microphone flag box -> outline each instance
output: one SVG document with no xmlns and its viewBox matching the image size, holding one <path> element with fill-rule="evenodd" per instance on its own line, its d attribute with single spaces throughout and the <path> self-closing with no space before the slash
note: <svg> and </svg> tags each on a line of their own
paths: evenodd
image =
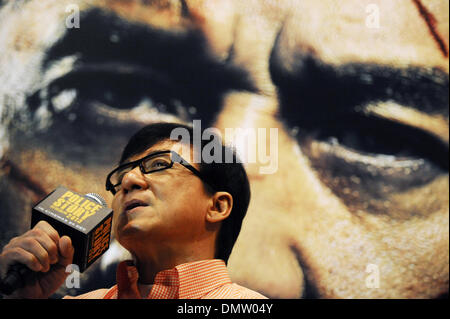
<svg viewBox="0 0 450 319">
<path fill-rule="evenodd" d="M 47 221 L 58 233 L 60 237 L 66 235 L 71 238 L 74 249 L 74 255 L 73 264 L 77 265 L 82 272 L 105 252 L 109 248 L 113 211 L 109 208 L 100 204 L 94 200 L 72 191 L 62 186 L 61 185 L 36 205 L 32 210 L 31 227 L 33 228 L 41 220 Z"/>
</svg>

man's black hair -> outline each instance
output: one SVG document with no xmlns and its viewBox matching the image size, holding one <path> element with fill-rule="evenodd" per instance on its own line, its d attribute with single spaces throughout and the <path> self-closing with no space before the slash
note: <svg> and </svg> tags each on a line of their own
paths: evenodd
<svg viewBox="0 0 450 319">
<path fill-rule="evenodd" d="M 220 141 L 221 153 L 221 162 L 206 163 L 201 155 L 201 161 L 199 164 L 199 170 L 203 176 L 210 185 L 214 185 L 216 191 L 224 191 L 230 193 L 233 199 L 233 206 L 230 215 L 222 223 L 216 243 L 216 258 L 222 259 L 227 262 L 230 254 L 237 238 L 250 201 L 250 188 L 247 175 L 243 166 L 239 161 L 234 149 L 229 146 L 224 145 L 221 138 L 217 135 L 211 135 L 211 139 L 201 141 L 201 150 L 194 150 L 194 152 L 202 151 L 205 145 L 212 141 L 215 142 Z M 193 142 L 194 132 L 192 127 L 176 123 L 155 123 L 144 127 L 131 137 L 122 154 L 120 161 L 121 164 L 131 157 L 142 153 L 159 142 L 169 140 L 174 129 L 180 128 L 185 129 L 189 132 L 191 147 L 195 145 Z M 210 193 L 213 193 L 210 188 L 205 185 L 205 189 Z M 232 162 L 229 157 L 226 158 L 226 154 L 231 154 Z"/>
</svg>

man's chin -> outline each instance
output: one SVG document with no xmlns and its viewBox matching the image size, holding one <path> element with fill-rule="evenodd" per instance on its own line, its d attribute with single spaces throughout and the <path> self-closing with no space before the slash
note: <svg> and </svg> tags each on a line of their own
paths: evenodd
<svg viewBox="0 0 450 319">
<path fill-rule="evenodd" d="M 155 235 L 154 227 L 150 227 L 149 223 L 142 224 L 141 220 L 119 220 L 116 230 L 116 237 L 119 242 L 124 248 L 128 249 L 128 245 L 134 246 L 138 245 L 143 242 L 148 242 L 149 239 Z"/>
<path fill-rule="evenodd" d="M 119 221 L 116 232 L 117 239 L 122 246 L 128 250 L 127 243 L 138 240 L 142 237 L 142 233 L 143 231 L 141 226 L 140 228 L 137 222 L 130 220 L 129 220 L 125 222 Z"/>
</svg>

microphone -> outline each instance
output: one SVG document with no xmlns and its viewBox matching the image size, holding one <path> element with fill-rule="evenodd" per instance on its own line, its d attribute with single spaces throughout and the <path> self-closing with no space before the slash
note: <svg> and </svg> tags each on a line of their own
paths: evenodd
<svg viewBox="0 0 450 319">
<path fill-rule="evenodd" d="M 32 209 L 31 229 L 41 220 L 47 221 L 58 233 L 61 237 L 65 235 L 71 238 L 74 251 L 73 264 L 77 265 L 81 273 L 100 257 L 109 247 L 113 211 L 107 207 L 106 201 L 98 194 L 92 193 L 81 195 L 62 186 L 61 185 L 42 200 Z M 24 265 L 20 264 L 14 264 L 9 268 L 4 280 L 0 282 L 0 290 L 4 295 L 9 295 L 17 289 L 24 287 L 27 281 L 32 277 L 33 271 Z"/>
</svg>

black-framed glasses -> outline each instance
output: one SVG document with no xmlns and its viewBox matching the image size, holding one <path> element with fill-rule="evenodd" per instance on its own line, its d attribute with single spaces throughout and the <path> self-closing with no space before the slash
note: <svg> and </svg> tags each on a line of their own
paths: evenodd
<svg viewBox="0 0 450 319">
<path fill-rule="evenodd" d="M 109 173 L 106 179 L 106 190 L 111 192 L 114 195 L 120 190 L 123 177 L 129 172 L 138 166 L 143 174 L 148 174 L 168 169 L 173 167 L 174 163 L 178 163 L 191 171 L 195 175 L 198 177 L 213 190 L 216 190 L 197 169 L 191 165 L 178 154 L 174 151 L 168 150 L 163 151 L 158 151 L 150 154 L 138 160 L 126 163 L 119 166 Z"/>
</svg>

